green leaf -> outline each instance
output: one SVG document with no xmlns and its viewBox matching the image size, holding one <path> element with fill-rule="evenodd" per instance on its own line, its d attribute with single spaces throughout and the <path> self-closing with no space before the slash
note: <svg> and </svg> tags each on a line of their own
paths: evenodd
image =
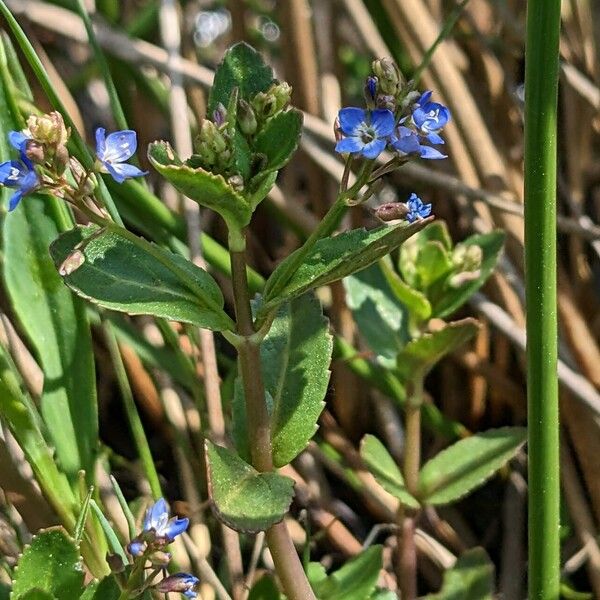
<svg viewBox="0 0 600 600">
<path fill-rule="evenodd" d="M 388 368 L 393 368 L 396 363 L 396 356 L 408 340 L 406 311 L 393 294 L 382 273 L 380 265 L 376 263 L 366 269 L 343 280 L 348 308 L 352 310 L 353 316 L 362 337 L 370 349 L 374 351 L 380 364 Z"/>
<path fill-rule="evenodd" d="M 325 578 L 313 571 L 313 577 L 311 582 L 314 591 L 319 600 L 364 600 L 370 596 L 375 589 L 378 578 L 383 565 L 382 556 L 382 546 L 377 545 L 370 547 L 349 561 L 337 571 Z"/>
<path fill-rule="evenodd" d="M 302 130 L 303 115 L 298 109 L 291 109 L 280 113 L 268 120 L 256 137 L 253 144 L 255 152 L 264 154 L 267 158 L 267 164 L 261 171 L 276 171 L 286 165 L 297 148 Z"/>
<path fill-rule="evenodd" d="M 238 531 L 252 533 L 267 529 L 272 525 L 281 521 L 288 510 L 293 496 L 293 480 L 274 472 L 260 473 L 230 450 L 216 445 L 206 440 L 206 458 L 209 492 L 213 509 L 217 517 L 228 526 Z"/>
<path fill-rule="evenodd" d="M 526 441 L 527 435 L 526 429 L 521 427 L 506 427 L 479 433 L 459 441 L 438 454 L 424 465 L 419 475 L 419 498 L 428 505 L 441 505 L 451 503 L 464 496 L 481 485 L 516 454 Z"/>
<path fill-rule="evenodd" d="M 494 596 L 494 568 L 485 551 L 481 548 L 473 548 L 463 553 L 457 560 L 454 566 L 444 573 L 443 583 L 440 592 L 426 596 L 423 600 L 491 600 Z"/>
<path fill-rule="evenodd" d="M 418 272 L 417 271 L 417 258 L 421 249 L 431 242 L 437 243 L 441 249 L 450 252 L 452 248 L 452 241 L 450 237 L 446 223 L 440 219 L 430 223 L 415 236 L 401 250 L 399 256 L 399 270 L 403 278 L 411 287 L 420 289 Z"/>
<path fill-rule="evenodd" d="M 88 585 L 81 597 L 80 600 L 119 600 L 121 591 L 117 582 L 114 576 L 110 575 L 99 581 L 95 581 Z"/>
<path fill-rule="evenodd" d="M 79 470 L 84 469 L 91 482 L 98 443 L 98 425 L 95 374 L 91 337 L 84 304 L 65 287 L 55 269 L 47 248 L 68 225 L 64 217 L 64 208 L 52 197 L 28 196 L 15 211 L 5 217 L 3 230 L 4 240 L 4 277 L 7 291 L 13 308 L 23 329 L 31 341 L 44 373 L 44 388 L 41 400 L 41 412 L 56 451 L 58 463 L 71 480 L 75 479 Z"/>
<path fill-rule="evenodd" d="M 360 448 L 360 454 L 367 467 L 381 486 L 389 493 L 398 499 L 404 505 L 416 509 L 420 508 L 420 503 L 410 494 L 406 488 L 403 476 L 393 457 L 389 454 L 382 442 L 374 436 L 368 434 L 363 437 Z"/>
<path fill-rule="evenodd" d="M 458 348 L 469 340 L 478 332 L 479 324 L 475 319 L 468 318 L 458 321 L 449 323 L 444 328 L 434 332 L 424 334 L 408 343 L 398 355 L 397 362 L 398 370 L 405 379 L 411 379 L 418 375 L 423 377 L 445 356 Z"/>
<path fill-rule="evenodd" d="M 391 262 L 385 257 L 380 263 L 384 275 L 388 285 L 395 296 L 408 310 L 418 321 L 422 322 L 427 320 L 431 317 L 432 309 L 430 302 L 424 294 L 408 285 L 398 274 L 393 268 Z"/>
<path fill-rule="evenodd" d="M 446 276 L 452 270 L 453 266 L 448 252 L 439 241 L 428 241 L 420 250 L 418 254 L 415 266 L 420 288 L 425 290 L 438 280 Z"/>
<path fill-rule="evenodd" d="M 341 233 L 336 236 L 319 240 L 314 246 L 280 292 L 274 298 L 270 295 L 272 282 L 276 281 L 281 271 L 286 269 L 286 264 L 295 254 L 291 255 L 278 266 L 267 281 L 264 294 L 265 302 L 259 313 L 259 317 L 266 314 L 274 307 L 285 301 L 301 295 L 311 289 L 331 283 L 367 267 L 402 244 L 407 239 L 425 226 L 429 220 L 422 220 L 409 225 L 404 223 L 394 226 L 386 226 L 372 230 L 359 229 Z"/>
<path fill-rule="evenodd" d="M 325 405 L 324 401 L 330 373 L 329 368 L 333 345 L 327 321 L 323 316 L 320 304 L 312 295 L 307 294 L 281 307 L 268 334 L 261 345 L 261 361 L 265 387 L 273 399 L 272 426 L 273 457 L 275 466 L 279 467 L 289 463 L 305 448 L 317 429 L 317 421 Z"/>
<path fill-rule="evenodd" d="M 499 230 L 484 234 L 476 234 L 461 243 L 466 246 L 477 245 L 482 249 L 483 255 L 478 277 L 456 288 L 446 285 L 432 301 L 433 308 L 432 313 L 433 317 L 445 318 L 454 312 L 461 306 L 484 284 L 495 268 L 505 240 L 505 235 L 503 231 Z"/>
<path fill-rule="evenodd" d="M 221 215 L 230 228 L 241 229 L 250 223 L 252 208 L 248 201 L 229 186 L 222 175 L 213 174 L 200 168 L 194 168 L 181 162 L 170 145 L 166 142 L 161 141 L 150 144 L 148 148 L 148 157 L 155 169 L 179 191 L 199 204 L 213 210 Z"/>
<path fill-rule="evenodd" d="M 248 600 L 280 600 L 282 597 L 272 577 L 268 575 L 264 575 L 261 579 L 254 584 L 248 596 Z"/>
<path fill-rule="evenodd" d="M 55 596 L 48 592 L 37 588 L 30 590 L 24 594 L 20 595 L 16 600 L 57 600 Z"/>
<path fill-rule="evenodd" d="M 248 100 L 255 96 L 258 92 L 266 91 L 274 82 L 272 69 L 265 64 L 260 54 L 246 43 L 238 43 L 231 47 L 225 54 L 222 61 L 217 68 L 208 102 L 208 113 L 212 114 L 219 102 L 226 106 L 233 89 L 237 87 L 241 98 Z"/>
<path fill-rule="evenodd" d="M 0 582 L 0 600 L 9 600 L 9 598 L 11 590 L 10 586 L 4 583 Z"/>
<path fill-rule="evenodd" d="M 18 563 L 13 584 L 12 597 L 17 599 L 31 590 L 38 589 L 47 592 L 58 600 L 74 600 L 82 594 L 84 574 L 78 548 L 73 539 L 68 536 L 64 529 L 57 527 L 43 530 L 33 538 L 30 545 L 26 547 Z"/>
<path fill-rule="evenodd" d="M 106 308 L 130 314 L 147 314 L 172 320 L 191 323 L 198 326 L 219 331 L 232 328 L 233 323 L 223 310 L 224 301 L 219 287 L 209 274 L 182 257 L 162 249 L 117 227 L 112 227 L 100 233 L 96 227 L 77 227 L 59 237 L 50 249 L 57 269 L 84 239 L 82 251 L 85 259 L 79 268 L 64 277 L 65 283 L 79 295 Z"/>
<path fill-rule="evenodd" d="M 269 193 L 276 181 L 278 172 L 276 171 L 265 173 L 260 173 L 253 178 L 249 183 L 247 197 L 253 209 L 255 209 L 258 205 Z"/>
</svg>

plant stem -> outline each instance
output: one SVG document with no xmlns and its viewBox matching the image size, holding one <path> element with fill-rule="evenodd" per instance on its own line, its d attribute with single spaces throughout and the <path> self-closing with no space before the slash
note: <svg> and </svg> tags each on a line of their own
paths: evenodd
<svg viewBox="0 0 600 600">
<path fill-rule="evenodd" d="M 252 337 L 255 332 L 253 324 L 246 271 L 245 251 L 230 251 L 234 299 L 238 334 L 245 339 L 237 346 L 240 372 L 243 384 L 246 404 L 246 415 L 253 466 L 260 472 L 273 471 L 273 463 L 270 424 L 270 418 L 266 407 L 264 385 L 262 380 L 260 356 L 260 343 Z M 283 521 L 266 530 L 266 537 L 276 570 L 288 600 L 316 600 L 286 526 Z"/>
<path fill-rule="evenodd" d="M 409 384 L 407 401 L 405 407 L 405 441 L 403 471 L 406 487 L 412 496 L 417 496 L 421 454 L 421 409 L 423 401 L 423 376 L 418 372 Z M 417 596 L 417 560 L 415 540 L 416 520 L 417 514 L 414 510 L 406 508 L 400 505 L 397 514 L 398 557 L 397 562 L 397 577 L 403 600 L 415 600 Z"/>
<path fill-rule="evenodd" d="M 559 500 L 559 431 L 557 365 L 556 264 L 556 122 L 559 56 L 560 0 L 529 0 L 527 7 L 527 27 L 525 93 L 525 265 L 527 309 L 527 355 L 529 486 L 529 597 L 533 600 L 556 600 L 559 596 L 560 579 Z"/>
</svg>

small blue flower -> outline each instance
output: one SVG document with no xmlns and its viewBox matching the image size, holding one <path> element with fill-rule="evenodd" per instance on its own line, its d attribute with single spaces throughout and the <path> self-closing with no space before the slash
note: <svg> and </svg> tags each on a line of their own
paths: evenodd
<svg viewBox="0 0 600 600">
<path fill-rule="evenodd" d="M 400 152 L 403 155 L 417 154 L 424 159 L 442 159 L 448 157 L 436 149 L 422 144 L 424 138 L 420 136 L 413 130 L 403 125 L 399 125 L 395 133 L 390 138 L 390 142 L 393 148 Z"/>
<path fill-rule="evenodd" d="M 188 518 L 169 517 L 168 507 L 164 498 L 159 498 L 146 512 L 143 522 L 142 533 L 129 543 L 128 550 L 134 556 L 140 556 L 145 550 L 147 541 L 156 542 L 161 546 L 171 543 L 175 538 L 187 529 L 189 522 Z"/>
<path fill-rule="evenodd" d="M 134 165 L 125 162 L 131 158 L 136 151 L 137 147 L 137 136 L 135 131 L 129 130 L 123 130 L 111 133 L 107 137 L 105 128 L 98 128 L 96 131 L 96 154 L 98 159 L 102 165 L 104 171 L 110 174 L 117 183 L 122 183 L 127 179 L 146 175 L 148 172 L 142 171 Z"/>
<path fill-rule="evenodd" d="M 177 573 L 167 577 L 158 583 L 155 587 L 156 591 L 163 593 L 176 592 L 181 593 L 188 598 L 195 599 L 197 596 L 197 587 L 200 582 L 198 578 L 188 573 Z"/>
<path fill-rule="evenodd" d="M 394 128 L 394 116 L 392 112 L 386 109 L 368 111 L 355 107 L 348 107 L 340 110 L 338 115 L 341 131 L 346 136 L 337 143 L 335 150 L 341 153 L 359 153 L 369 159 L 374 159 L 383 151 Z"/>
<path fill-rule="evenodd" d="M 432 204 L 424 204 L 420 198 L 413 192 L 407 201 L 406 205 L 408 212 L 405 218 L 410 223 L 412 223 L 418 219 L 426 218 L 432 213 Z"/>
<path fill-rule="evenodd" d="M 427 90 L 421 96 L 417 102 L 416 107 L 412 114 L 412 120 L 416 127 L 428 140 L 431 144 L 443 144 L 444 142 L 438 133 L 450 120 L 450 112 L 448 108 L 441 104 L 429 101 L 433 92 Z"/>
<path fill-rule="evenodd" d="M 8 135 L 9 142 L 14 148 L 20 152 L 22 159 L 25 155 L 26 147 L 27 143 L 31 138 L 20 131 L 11 131 Z"/>
<path fill-rule="evenodd" d="M 12 160 L 0 164 L 0 185 L 17 189 L 10 199 L 9 204 L 9 211 L 14 210 L 22 198 L 36 189 L 40 183 L 39 178 L 30 161 L 22 154 L 20 161 Z"/>
</svg>

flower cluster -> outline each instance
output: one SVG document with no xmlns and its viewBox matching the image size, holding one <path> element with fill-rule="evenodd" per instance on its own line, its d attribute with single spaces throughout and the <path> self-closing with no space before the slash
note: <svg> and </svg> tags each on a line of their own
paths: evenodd
<svg viewBox="0 0 600 600">
<path fill-rule="evenodd" d="M 189 524 L 189 518 L 170 517 L 166 501 L 162 497 L 146 510 L 142 526 L 142 531 L 128 544 L 127 549 L 134 559 L 134 564 L 144 564 L 148 561 L 163 571 L 169 562 L 171 557 L 166 548 L 175 538 L 186 530 Z M 196 598 L 199 581 L 195 576 L 185 573 L 178 573 L 164 578 L 159 582 L 155 584 L 150 580 L 145 587 L 151 586 L 158 591 L 163 593 L 172 592 L 178 592 L 189 598 Z"/>
<path fill-rule="evenodd" d="M 410 90 L 410 86 L 405 86 L 402 76 L 396 64 L 390 59 L 381 59 L 373 62 L 373 74 L 367 78 L 364 89 L 367 108 L 347 107 L 340 110 L 336 122 L 337 152 L 356 155 L 373 161 L 387 148 L 394 154 L 391 164 L 396 167 L 414 158 L 433 160 L 447 158 L 435 146 L 443 145 L 444 141 L 440 133 L 451 117 L 447 107 L 431 100 L 432 92 L 428 91 L 421 94 Z M 410 222 L 431 215 L 431 204 L 425 204 L 413 193 L 407 202 L 379 207 L 377 216 L 385 220 L 404 218 Z"/>
<path fill-rule="evenodd" d="M 10 144 L 18 153 L 18 158 L 7 161 L 0 164 L 0 185 L 15 190 L 9 201 L 9 211 L 14 210 L 23 197 L 38 191 L 52 194 L 63 199 L 79 208 L 88 203 L 96 204 L 93 197 L 96 184 L 95 173 L 106 172 L 119 184 L 127 179 L 142 176 L 148 173 L 126 162 L 135 154 L 137 146 L 137 137 L 135 132 L 130 130 L 119 131 L 106 135 L 105 129 L 99 128 L 96 132 L 96 161 L 93 170 L 85 169 L 75 157 L 69 155 L 67 145 L 71 132 L 65 125 L 60 113 L 54 111 L 47 114 L 29 116 L 26 128 L 21 131 L 11 131 L 8 136 Z"/>
</svg>

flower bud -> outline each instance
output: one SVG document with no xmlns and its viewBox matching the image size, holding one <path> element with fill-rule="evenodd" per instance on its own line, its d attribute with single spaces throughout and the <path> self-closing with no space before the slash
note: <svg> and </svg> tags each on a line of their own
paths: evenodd
<svg viewBox="0 0 600 600">
<path fill-rule="evenodd" d="M 378 81 L 377 77 L 370 76 L 366 79 L 363 92 L 367 107 L 370 109 L 374 109 L 377 95 Z"/>
<path fill-rule="evenodd" d="M 228 183 L 235 191 L 239 192 L 243 191 L 244 187 L 244 181 L 240 174 L 236 174 L 231 176 L 227 180 Z"/>
<path fill-rule="evenodd" d="M 61 114 L 55 110 L 50 113 L 38 116 L 34 115 L 30 116 L 27 121 L 27 125 L 32 139 L 40 143 L 55 146 L 66 144 L 69 134 L 66 128 Z"/>
<path fill-rule="evenodd" d="M 406 204 L 401 202 L 390 202 L 379 205 L 374 211 L 375 216 L 385 222 L 404 218 L 408 213 L 408 208 Z"/>
<path fill-rule="evenodd" d="M 224 105 L 219 102 L 213 112 L 213 120 L 216 125 L 220 127 L 224 124 L 227 118 L 227 111 Z"/>
<path fill-rule="evenodd" d="M 240 128 L 245 135 L 253 135 L 256 131 L 258 126 L 255 113 L 251 105 L 243 99 L 240 99 L 238 105 L 238 110 L 237 117 Z"/>
<path fill-rule="evenodd" d="M 376 98 L 376 107 L 379 109 L 386 109 L 392 112 L 396 111 L 397 104 L 396 97 L 392 95 L 386 94 L 378 94 Z"/>
<path fill-rule="evenodd" d="M 452 255 L 452 261 L 454 265 L 462 271 L 472 272 L 478 270 L 481 266 L 483 258 L 483 252 L 481 247 L 477 245 L 473 245 L 457 244 Z"/>
<path fill-rule="evenodd" d="M 53 162 L 54 167 L 58 174 L 63 174 L 69 162 L 69 154 L 67 148 L 64 144 L 60 144 L 56 149 Z"/>
<path fill-rule="evenodd" d="M 178 573 L 167 577 L 154 586 L 157 591 L 161 593 L 177 592 L 182 593 L 186 593 L 186 597 L 195 598 L 196 596 L 195 592 L 200 582 L 198 578 L 190 574 L 184 573 Z"/>
<path fill-rule="evenodd" d="M 149 557 L 150 561 L 151 561 L 152 565 L 159 567 L 164 567 L 168 565 L 171 559 L 171 553 L 162 551 L 157 551 L 152 553 Z"/>
<path fill-rule="evenodd" d="M 124 564 L 123 560 L 119 555 L 115 554 L 111 554 L 107 553 L 106 560 L 112 573 L 121 573 L 124 569 Z"/>
<path fill-rule="evenodd" d="M 373 62 L 372 67 L 374 74 L 378 77 L 380 90 L 385 94 L 393 95 L 397 95 L 399 88 L 403 80 L 400 70 L 394 61 L 390 58 L 383 58 Z"/>
<path fill-rule="evenodd" d="M 275 83 L 265 92 L 259 92 L 252 100 L 252 107 L 258 117 L 265 120 L 277 114 L 286 108 L 290 104 L 292 88 L 287 82 Z"/>
<path fill-rule="evenodd" d="M 37 164 L 44 164 L 46 157 L 45 146 L 37 141 L 31 139 L 26 142 L 25 147 L 25 154 L 30 161 Z"/>
</svg>

